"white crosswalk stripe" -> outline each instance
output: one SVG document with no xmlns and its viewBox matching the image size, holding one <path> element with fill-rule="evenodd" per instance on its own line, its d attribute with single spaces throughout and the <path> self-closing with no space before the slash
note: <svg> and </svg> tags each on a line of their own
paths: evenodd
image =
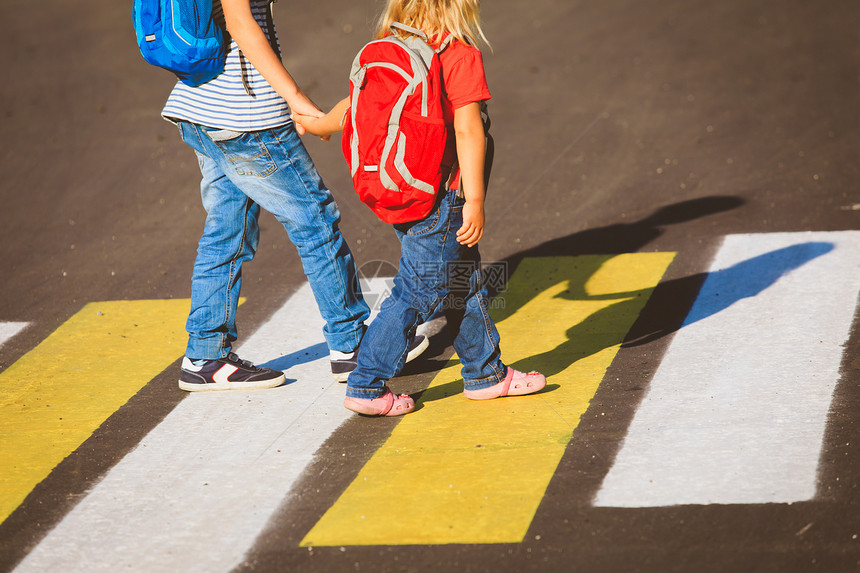
<svg viewBox="0 0 860 573">
<path fill-rule="evenodd" d="M 24 329 L 24 328 L 30 324 L 26 322 L 0 322 L 0 346 L 4 345 L 8 341 Z"/>
<path fill-rule="evenodd" d="M 849 335 L 860 288 L 860 232 L 737 235 L 727 237 L 683 327 L 677 332 L 631 424 L 624 444 L 594 503 L 599 506 L 636 507 L 699 504 L 794 502 L 811 499 L 816 494 L 818 462 L 833 392 L 839 380 L 843 346 Z"/>
<path fill-rule="evenodd" d="M 238 564 L 324 441 L 351 413 L 342 406 L 344 385 L 332 381 L 327 348 L 322 335 L 323 323 L 307 283 L 238 349 L 242 358 L 286 371 L 287 385 L 271 390 L 206 392 L 190 394 L 71 511 L 24 560 L 15 571 L 72 571 L 89 572 L 126 570 L 204 572 L 230 571 Z"/>
<path fill-rule="evenodd" d="M 860 232 L 741 235 L 726 238 L 684 326 L 677 332 L 631 424 L 624 443 L 595 500 L 596 506 L 637 507 L 685 504 L 793 502 L 815 495 L 818 458 L 833 392 L 838 380 L 843 345 L 849 334 L 860 287 Z M 18 566 L 20 572 L 61 570 L 94 572 L 127 569 L 151 571 L 228 571 L 238 566 L 324 442 L 351 415 L 342 405 L 344 386 L 332 381 L 319 313 L 306 284 L 238 350 L 243 358 L 285 371 L 288 384 L 275 390 L 191 393 L 89 492 Z M 11 328 L 0 323 L 0 345 Z"/>
</svg>

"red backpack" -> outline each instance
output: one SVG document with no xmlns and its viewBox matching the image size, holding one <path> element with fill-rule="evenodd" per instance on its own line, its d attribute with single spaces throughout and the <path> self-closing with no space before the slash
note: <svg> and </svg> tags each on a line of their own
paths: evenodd
<svg viewBox="0 0 860 573">
<path fill-rule="evenodd" d="M 385 222 L 394 224 L 420 220 L 431 212 L 442 183 L 443 171 L 442 158 L 447 138 L 447 129 L 443 119 L 442 102 L 443 89 L 439 54 L 448 44 L 447 38 L 437 50 L 428 45 L 426 36 L 418 30 L 395 22 L 391 29 L 399 28 L 413 35 L 403 38 L 393 35 L 371 42 L 362 48 L 354 60 L 350 76 L 350 105 L 342 139 L 343 153 L 350 168 L 354 186 L 361 199 Z"/>
</svg>

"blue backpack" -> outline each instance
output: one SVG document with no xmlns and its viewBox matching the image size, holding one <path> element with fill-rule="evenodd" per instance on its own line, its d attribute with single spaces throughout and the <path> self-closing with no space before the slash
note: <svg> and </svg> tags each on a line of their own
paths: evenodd
<svg viewBox="0 0 860 573">
<path fill-rule="evenodd" d="M 212 0 L 133 0 L 133 23 L 141 53 L 148 63 L 171 71 L 184 83 L 190 86 L 196 86 L 211 80 L 223 71 L 229 46 L 229 36 L 212 18 Z"/>
</svg>

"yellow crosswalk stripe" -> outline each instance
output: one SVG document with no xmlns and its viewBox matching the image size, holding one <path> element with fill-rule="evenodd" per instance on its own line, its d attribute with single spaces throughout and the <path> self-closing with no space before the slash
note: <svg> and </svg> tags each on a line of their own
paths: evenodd
<svg viewBox="0 0 860 573">
<path fill-rule="evenodd" d="M 500 334 L 503 359 L 518 370 L 538 369 L 548 375 L 547 390 L 533 396 L 474 402 L 464 399 L 456 355 L 421 396 L 420 409 L 402 419 L 390 437 L 361 470 L 355 480 L 305 537 L 301 546 L 481 543 L 521 542 L 576 426 L 620 347 L 621 342 L 674 257 L 674 253 L 644 253 L 623 255 L 532 258 L 522 261 L 502 296 L 504 307 L 493 310 Z"/>
<path fill-rule="evenodd" d="M 2 463 L 0 475 L 0 522 L 6 519 L 21 503 L 33 488 L 49 474 L 53 468 L 85 441 L 106 419 L 151 380 L 185 352 L 184 320 L 188 312 L 190 301 L 186 299 L 160 300 L 99 302 L 88 304 L 36 347 L 0 374 L 0 459 Z"/>
</svg>

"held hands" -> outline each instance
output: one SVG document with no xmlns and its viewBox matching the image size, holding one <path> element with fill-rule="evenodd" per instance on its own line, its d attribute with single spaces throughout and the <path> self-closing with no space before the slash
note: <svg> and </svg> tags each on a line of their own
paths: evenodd
<svg viewBox="0 0 860 573">
<path fill-rule="evenodd" d="M 471 247 L 477 244 L 483 236 L 485 219 L 484 214 L 484 205 L 482 201 L 471 201 L 467 200 L 463 207 L 463 224 L 456 234 L 458 243 L 467 247 Z"/>
<path fill-rule="evenodd" d="M 292 117 L 300 134 L 306 132 L 318 136 L 324 141 L 330 141 L 332 131 L 327 131 L 325 123 L 326 115 L 315 116 L 302 114 L 294 111 Z"/>
<path fill-rule="evenodd" d="M 300 92 L 293 100 L 288 102 L 292 111 L 292 116 L 296 124 L 296 129 L 300 135 L 304 135 L 306 130 L 303 124 L 295 119 L 297 116 L 304 117 L 311 119 L 319 118 L 324 116 L 324 112 L 314 103 L 302 93 Z"/>
<path fill-rule="evenodd" d="M 321 137 L 324 141 L 328 141 L 333 133 L 342 131 L 344 118 L 346 117 L 346 112 L 349 108 L 349 98 L 344 98 L 327 114 L 323 114 L 307 113 L 300 109 L 294 109 L 293 118 L 299 128 L 307 132 Z"/>
</svg>

